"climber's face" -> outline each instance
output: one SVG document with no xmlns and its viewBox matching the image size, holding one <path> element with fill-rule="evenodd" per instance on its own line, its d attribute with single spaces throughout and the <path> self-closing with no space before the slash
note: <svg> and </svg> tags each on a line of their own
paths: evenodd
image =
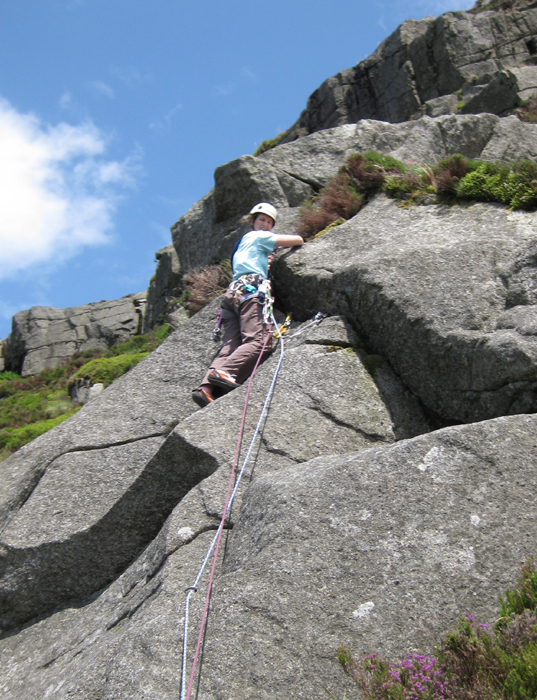
<svg viewBox="0 0 537 700">
<path fill-rule="evenodd" d="M 268 214 L 261 213 L 256 216 L 253 227 L 255 231 L 261 230 L 266 231 L 270 231 L 273 227 L 274 223 L 273 219 Z"/>
</svg>

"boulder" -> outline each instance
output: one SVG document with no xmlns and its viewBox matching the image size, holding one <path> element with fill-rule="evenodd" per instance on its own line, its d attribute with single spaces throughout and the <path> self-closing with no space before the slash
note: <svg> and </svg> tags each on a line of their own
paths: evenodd
<svg viewBox="0 0 537 700">
<path fill-rule="evenodd" d="M 353 686 L 338 665 L 336 657 L 338 646 L 346 644 L 357 657 L 373 651 L 389 657 L 430 652 L 432 642 L 454 625 L 463 613 L 470 610 L 477 620 L 490 623 L 496 618 L 498 595 L 515 582 L 522 552 L 528 552 L 537 537 L 537 522 L 532 500 L 536 485 L 536 416 L 513 416 L 467 426 L 456 426 L 394 444 L 384 444 L 345 455 L 328 455 L 280 469 L 256 473 L 239 512 L 232 511 L 233 528 L 226 542 L 223 563 L 218 566 L 202 660 L 199 699 L 299 698 L 316 697 L 323 687 L 336 698 L 351 694 Z M 220 469 L 190 492 L 172 513 L 155 539 L 116 581 L 83 604 L 70 605 L 0 640 L 1 690 L 13 700 L 50 696 L 56 698 L 175 698 L 179 697 L 185 588 L 192 585 L 212 539 L 226 479 L 218 476 Z M 190 607 L 188 671 L 196 641 L 208 571 Z M 218 477 L 218 497 L 212 495 Z"/>
<path fill-rule="evenodd" d="M 246 386 L 186 420 L 196 407 L 188 395 L 203 375 L 215 346 L 209 335 L 216 310 L 215 303 L 179 328 L 159 349 L 90 402 L 79 413 L 0 464 L 6 489 L 3 499 L 4 524 L 0 537 L 0 624 L 4 630 L 47 612 L 71 598 L 83 599 L 111 582 L 156 534 L 172 508 L 200 480 L 232 460 L 236 435 L 229 432 L 230 420 L 239 422 Z M 366 353 L 353 347 L 358 341 L 349 326 L 336 319 L 327 320 L 318 342 L 304 334 L 290 348 L 271 408 L 275 419 L 266 421 L 258 469 L 278 468 L 335 450 L 350 451 L 428 431 L 429 427 L 417 402 L 407 393 L 389 367 L 369 362 Z M 266 392 L 275 357 L 264 365 L 250 405 L 255 412 Z M 287 448 L 280 446 L 282 433 L 295 436 Z M 330 376 L 330 387 L 323 387 L 323 378 Z"/>
<path fill-rule="evenodd" d="M 522 12 L 449 12 L 437 18 L 429 17 L 419 21 L 407 20 L 392 35 L 382 42 L 372 55 L 352 68 L 347 69 L 328 79 L 311 95 L 299 119 L 288 131 L 281 143 L 288 142 L 315 132 L 365 119 L 372 119 L 391 122 L 403 122 L 421 114 L 433 116 L 453 112 L 454 99 L 459 102 L 458 93 L 501 80 L 502 71 L 523 69 L 533 65 L 537 47 L 537 7 L 528 8 Z M 532 77 L 530 90 L 523 79 L 519 86 L 515 76 L 515 84 L 507 90 L 518 97 L 501 107 L 501 96 L 506 88 L 495 87 L 486 99 L 464 105 L 467 112 L 491 111 L 499 115 L 518 106 L 519 100 L 534 94 Z M 450 96 L 450 100 L 438 100 Z"/>
<path fill-rule="evenodd" d="M 67 599 L 89 595 L 114 579 L 156 534 L 171 510 L 187 491 L 215 467 L 213 459 L 201 453 L 185 471 L 183 448 L 174 441 L 172 446 L 167 437 L 176 423 L 197 409 L 189 394 L 205 371 L 215 351 L 211 336 L 218 305 L 217 301 L 168 338 L 157 350 L 87 404 L 74 416 L 22 448 L 0 465 L 0 627 L 6 629 L 53 608 Z"/>
<path fill-rule="evenodd" d="M 91 384 L 88 379 L 77 379 L 70 388 L 69 391 L 72 402 L 76 404 L 84 404 L 96 397 L 104 390 L 104 384 L 101 383 Z"/>
<path fill-rule="evenodd" d="M 192 207 L 172 228 L 172 239 L 183 270 L 195 269 L 230 258 L 238 241 L 247 230 L 247 216 L 253 206 L 261 201 L 268 201 L 275 205 L 281 212 L 298 207 L 313 195 L 314 189 L 299 177 L 278 168 L 273 168 L 269 161 L 251 156 L 244 156 L 215 169 L 215 189 Z M 278 230 L 288 220 L 285 216 L 278 219 Z"/>
<path fill-rule="evenodd" d="M 477 86 L 471 91 L 461 93 L 464 103 L 460 108 L 460 113 L 473 113 L 486 112 L 501 115 L 508 114 L 521 105 L 525 101 L 529 100 L 537 94 L 537 66 L 526 66 L 521 68 L 514 68 L 503 71 L 498 71 L 490 81 L 483 86 Z"/>
<path fill-rule="evenodd" d="M 183 289 L 181 270 L 178 257 L 174 247 L 170 244 L 155 253 L 157 264 L 155 275 L 151 280 L 147 291 L 146 302 L 143 319 L 143 333 L 147 333 L 155 326 L 169 321 L 169 314 L 175 310 L 173 304 L 180 297 Z M 174 318 L 174 329 L 187 318 L 186 310 L 178 314 Z"/>
<path fill-rule="evenodd" d="M 145 293 L 129 295 L 114 301 L 103 301 L 65 309 L 59 309 L 51 307 L 35 307 L 18 313 L 13 317 L 12 332 L 5 341 L 3 352 L 6 368 L 28 377 L 37 374 L 46 368 L 55 368 L 60 366 L 76 352 L 97 348 L 106 350 L 114 344 L 124 342 L 141 331 L 141 317 L 145 300 Z"/>
<path fill-rule="evenodd" d="M 370 348 L 387 359 L 407 387 L 443 422 L 468 422 L 537 410 L 537 338 L 533 335 L 537 281 L 535 225 L 535 212 L 509 212 L 504 206 L 478 203 L 402 207 L 399 203 L 379 195 L 351 220 L 334 228 L 305 246 L 279 258 L 274 266 L 276 296 L 300 318 L 306 318 L 315 310 L 343 314 L 361 329 Z"/>
<path fill-rule="evenodd" d="M 235 216 L 240 213 L 248 214 L 251 208 L 261 201 L 269 201 L 276 207 L 287 206 L 288 203 L 275 170 L 252 156 L 247 155 L 216 168 L 214 175 L 215 183 L 214 193 L 215 211 L 215 223 L 219 223 Z"/>
</svg>

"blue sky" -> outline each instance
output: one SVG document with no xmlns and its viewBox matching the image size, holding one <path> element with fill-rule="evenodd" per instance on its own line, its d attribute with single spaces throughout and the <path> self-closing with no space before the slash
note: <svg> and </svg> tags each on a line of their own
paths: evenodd
<svg viewBox="0 0 537 700">
<path fill-rule="evenodd" d="M 260 142 L 289 127 L 297 119 L 310 94 L 326 78 L 365 59 L 403 20 L 471 8 L 471 0 L 196 0 L 0 0 L 0 140 L 0 339 L 9 335 L 13 313 L 37 305 L 68 307 L 145 290 L 155 269 L 154 252 L 171 242 L 169 227 L 212 187 L 215 167 L 256 149 Z"/>
</svg>

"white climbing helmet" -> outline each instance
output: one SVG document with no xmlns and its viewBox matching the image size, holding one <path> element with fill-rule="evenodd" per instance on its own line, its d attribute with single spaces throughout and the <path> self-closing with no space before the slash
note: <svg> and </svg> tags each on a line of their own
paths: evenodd
<svg viewBox="0 0 537 700">
<path fill-rule="evenodd" d="M 263 202 L 258 204 L 254 206 L 250 212 L 250 215 L 254 216 L 261 213 L 265 214 L 269 216 L 276 222 L 277 214 L 277 210 L 271 204 Z"/>
</svg>

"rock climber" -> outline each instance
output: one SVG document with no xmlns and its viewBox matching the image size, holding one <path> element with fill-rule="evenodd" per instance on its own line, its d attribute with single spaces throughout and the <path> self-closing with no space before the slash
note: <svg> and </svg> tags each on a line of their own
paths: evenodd
<svg viewBox="0 0 537 700">
<path fill-rule="evenodd" d="M 269 317 L 272 301 L 270 285 L 268 278 L 269 255 L 278 247 L 293 247 L 302 245 L 304 241 L 300 235 L 282 235 L 272 232 L 277 216 L 277 211 L 271 204 L 263 202 L 254 206 L 250 213 L 249 220 L 251 230 L 242 237 L 232 259 L 233 277 L 222 302 L 221 317 L 224 328 L 223 346 L 209 368 L 198 389 L 192 391 L 192 398 L 201 408 L 213 402 L 216 397 L 241 385 L 251 374 L 270 330 Z M 264 353 L 268 355 L 271 349 L 271 340 L 269 336 Z"/>
</svg>

